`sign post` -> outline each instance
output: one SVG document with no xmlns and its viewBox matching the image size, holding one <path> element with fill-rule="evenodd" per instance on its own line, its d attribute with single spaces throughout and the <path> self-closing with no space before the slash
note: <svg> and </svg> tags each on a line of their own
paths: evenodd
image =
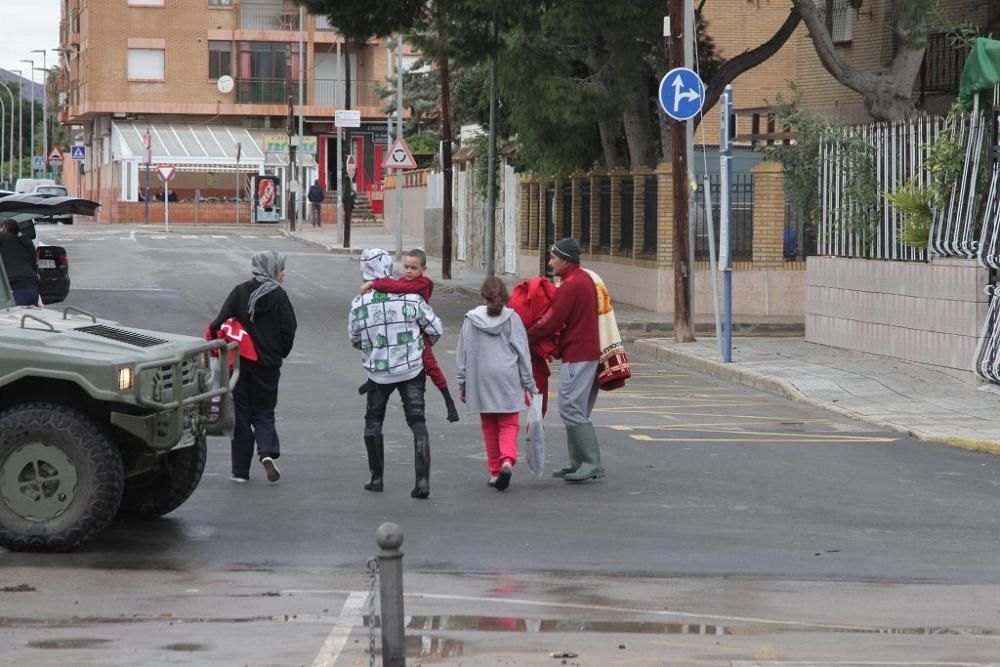
<svg viewBox="0 0 1000 667">
<path fill-rule="evenodd" d="M 176 168 L 172 165 L 161 165 L 157 167 L 157 172 L 163 184 L 164 202 L 164 212 L 165 232 L 169 233 L 169 201 L 170 195 L 168 185 L 171 180 L 174 176 L 176 172 Z"/>
<path fill-rule="evenodd" d="M 343 182 L 344 171 L 342 166 L 343 154 L 343 128 L 361 127 L 361 115 L 359 110 L 336 110 L 335 115 L 335 125 L 337 132 L 337 156 L 336 171 L 337 184 L 336 195 L 338 239 L 345 247 L 349 247 L 350 239 L 349 231 L 345 230 L 343 203 Z"/>
<path fill-rule="evenodd" d="M 149 224 L 149 210 L 150 188 L 150 172 L 152 159 L 151 140 L 150 131 L 148 127 L 143 139 L 146 156 L 145 184 L 144 213 L 144 224 Z"/>
<path fill-rule="evenodd" d="M 731 246 L 731 200 L 730 193 L 732 174 L 732 148 L 731 144 L 732 128 L 733 89 L 731 85 L 727 85 L 720 101 L 720 115 L 721 119 L 720 136 L 720 229 L 719 270 L 723 272 L 724 279 L 723 288 L 722 362 L 727 363 L 732 362 L 732 269 Z"/>
</svg>

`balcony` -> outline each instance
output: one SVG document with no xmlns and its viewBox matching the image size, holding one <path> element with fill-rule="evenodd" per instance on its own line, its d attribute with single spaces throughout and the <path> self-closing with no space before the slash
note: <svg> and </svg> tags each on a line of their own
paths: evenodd
<svg viewBox="0 0 1000 667">
<path fill-rule="evenodd" d="M 970 52 L 969 47 L 964 45 L 955 46 L 947 33 L 934 33 L 927 36 L 927 47 L 920 73 L 919 84 L 921 94 L 957 94 L 965 62 Z"/>
<path fill-rule="evenodd" d="M 288 104 L 288 81 L 284 79 L 242 79 L 237 82 L 237 104 Z M 295 96 L 293 101 L 297 101 L 297 90 Z"/>
<path fill-rule="evenodd" d="M 315 105 L 342 108 L 346 106 L 346 82 L 342 79 L 315 79 L 313 83 Z M 376 91 L 377 86 L 386 84 L 373 80 L 352 80 L 351 85 L 351 108 L 366 107 L 381 107 L 382 102 Z"/>
<path fill-rule="evenodd" d="M 240 29 L 250 31 L 299 31 L 299 12 L 286 10 L 283 5 L 264 5 L 240 4 Z"/>
</svg>

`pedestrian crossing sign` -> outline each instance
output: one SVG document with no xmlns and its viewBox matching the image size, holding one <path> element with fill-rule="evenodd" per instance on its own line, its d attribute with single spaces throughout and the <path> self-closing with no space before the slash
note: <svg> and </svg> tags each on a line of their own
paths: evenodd
<svg viewBox="0 0 1000 667">
<path fill-rule="evenodd" d="M 79 144 L 74 144 L 70 149 L 71 158 L 75 160 L 86 160 L 86 149 L 85 145 Z"/>
<path fill-rule="evenodd" d="M 416 162 L 409 148 L 404 139 L 400 135 L 395 141 L 383 160 L 382 167 L 386 169 L 413 169 L 417 167 Z"/>
</svg>

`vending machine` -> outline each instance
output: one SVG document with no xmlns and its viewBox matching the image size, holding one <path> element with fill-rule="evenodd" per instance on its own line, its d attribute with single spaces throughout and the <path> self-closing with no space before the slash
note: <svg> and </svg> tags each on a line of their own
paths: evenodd
<svg viewBox="0 0 1000 667">
<path fill-rule="evenodd" d="M 282 220 L 282 204 L 280 194 L 280 178 L 275 175 L 255 175 L 253 180 L 254 190 L 254 223 L 276 223 Z"/>
</svg>

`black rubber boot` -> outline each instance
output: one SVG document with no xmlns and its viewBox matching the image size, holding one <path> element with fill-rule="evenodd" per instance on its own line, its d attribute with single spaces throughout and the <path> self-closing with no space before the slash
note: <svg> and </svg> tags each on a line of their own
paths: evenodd
<svg viewBox="0 0 1000 667">
<path fill-rule="evenodd" d="M 365 443 L 371 475 L 370 481 L 363 486 L 366 491 L 383 492 L 384 450 L 384 443 L 382 434 L 373 436 L 364 436 Z"/>
<path fill-rule="evenodd" d="M 446 387 L 439 389 L 442 395 L 446 404 L 447 412 L 447 421 L 452 422 L 457 422 L 460 418 L 456 406 L 448 388 Z"/>
<path fill-rule="evenodd" d="M 429 436 L 425 434 L 421 434 L 414 437 L 415 466 L 415 475 L 416 483 L 414 488 L 411 492 L 411 497 L 419 499 L 425 499 L 429 497 L 430 452 L 429 443 Z"/>
</svg>

